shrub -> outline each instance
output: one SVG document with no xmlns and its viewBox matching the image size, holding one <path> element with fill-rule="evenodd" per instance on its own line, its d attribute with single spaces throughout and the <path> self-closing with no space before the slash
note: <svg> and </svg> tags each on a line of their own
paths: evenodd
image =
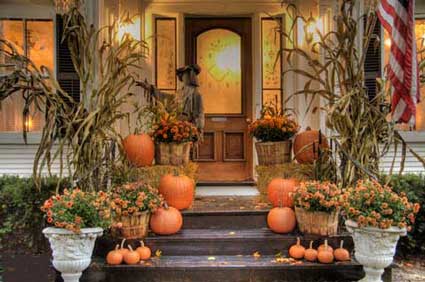
<svg viewBox="0 0 425 282">
<path fill-rule="evenodd" d="M 0 178 L 0 249 L 8 251 L 9 250 L 20 253 L 25 252 L 40 253 L 47 249 L 46 241 L 41 232 L 42 229 L 46 226 L 43 214 L 40 208 L 46 199 L 56 192 L 57 185 L 59 178 L 55 177 L 51 177 L 43 179 L 39 191 L 36 187 L 32 178 L 22 178 L 15 176 L 4 176 Z M 68 180 L 62 180 L 60 190 L 70 186 Z"/>
<path fill-rule="evenodd" d="M 416 216 L 416 219 L 411 232 L 409 232 L 407 236 L 401 238 L 398 243 L 397 252 L 400 255 L 404 255 L 408 254 L 412 255 L 417 254 L 423 254 L 425 251 L 425 175 L 406 174 L 401 176 L 392 176 L 390 180 L 390 186 L 392 186 L 394 191 L 398 193 L 404 192 L 411 202 L 416 202 L 420 204 L 421 208 Z"/>
</svg>

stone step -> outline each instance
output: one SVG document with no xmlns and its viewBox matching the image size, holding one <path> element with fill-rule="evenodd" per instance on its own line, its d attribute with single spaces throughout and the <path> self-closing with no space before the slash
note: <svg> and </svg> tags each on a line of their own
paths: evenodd
<svg viewBox="0 0 425 282">
<path fill-rule="evenodd" d="M 351 251 L 353 247 L 353 242 L 351 237 L 345 234 L 327 237 L 322 236 L 296 233 L 286 234 L 276 234 L 265 227 L 260 229 L 246 229 L 242 230 L 226 229 L 183 229 L 177 234 L 169 236 L 161 236 L 149 235 L 144 241 L 153 251 L 160 250 L 167 256 L 210 255 L 249 255 L 257 251 L 265 255 L 273 255 L 279 253 L 286 254 L 290 246 L 296 243 L 296 238 L 300 237 L 302 244 L 307 248 L 310 241 L 314 241 L 315 247 L 323 243 L 325 239 L 328 239 L 329 245 L 335 247 L 339 246 L 340 241 L 344 239 L 344 246 Z M 114 240 L 106 238 L 102 238 L 97 241 L 95 254 L 104 257 L 107 251 L 112 249 L 118 242 Z M 138 246 L 139 242 L 132 240 L 127 241 L 134 248 Z"/>
<path fill-rule="evenodd" d="M 139 281 L 148 282 L 186 282 L 191 281 L 214 282 L 222 282 L 226 281 L 237 282 L 306 282 L 312 281 L 316 282 L 335 281 L 343 282 L 348 281 L 356 281 L 362 278 L 364 274 L 361 266 L 355 262 L 325 264 L 302 262 L 277 262 L 275 256 L 263 256 L 256 258 L 252 256 L 164 256 L 158 258 L 154 258 L 142 264 L 131 266 L 126 265 L 114 266 L 105 265 L 102 260 L 92 264 L 82 277 L 81 281 L 100 282 L 116 282 L 120 281 L 133 282 Z"/>
</svg>

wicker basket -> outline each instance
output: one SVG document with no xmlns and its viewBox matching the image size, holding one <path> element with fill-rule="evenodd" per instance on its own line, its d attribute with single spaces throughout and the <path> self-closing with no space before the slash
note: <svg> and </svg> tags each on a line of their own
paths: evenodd
<svg viewBox="0 0 425 282">
<path fill-rule="evenodd" d="M 271 165 L 287 163 L 291 162 L 291 145 L 292 145 L 290 140 L 286 141 L 276 142 L 256 142 L 255 145 L 257 153 L 259 165 Z"/>
<path fill-rule="evenodd" d="M 151 216 L 150 212 L 146 211 L 136 215 L 126 216 L 122 216 L 114 219 L 115 224 L 119 222 L 123 225 L 119 228 L 116 227 L 112 229 L 112 233 L 114 237 L 129 239 L 141 239 L 147 236 L 149 224 L 150 216 Z"/>
<path fill-rule="evenodd" d="M 156 164 L 163 165 L 185 165 L 189 163 L 190 158 L 190 154 L 191 142 L 186 142 L 184 143 L 157 143 L 155 147 L 156 150 L 155 157 Z"/>
<path fill-rule="evenodd" d="M 303 233 L 322 235 L 323 236 L 336 235 L 338 230 L 339 210 L 335 211 L 331 213 L 321 212 L 313 212 L 307 211 L 303 208 L 295 207 L 295 212 L 299 230 Z"/>
</svg>

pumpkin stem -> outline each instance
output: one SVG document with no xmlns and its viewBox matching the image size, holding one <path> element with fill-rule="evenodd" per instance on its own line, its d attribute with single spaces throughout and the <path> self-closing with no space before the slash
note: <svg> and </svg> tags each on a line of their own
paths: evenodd
<svg viewBox="0 0 425 282">
<path fill-rule="evenodd" d="M 325 247 L 325 250 L 328 250 L 328 242 L 326 239 L 324 243 Z"/>
<path fill-rule="evenodd" d="M 177 168 L 174 168 L 173 171 L 173 176 L 179 176 L 179 173 Z"/>
<path fill-rule="evenodd" d="M 344 242 L 342 239 L 340 242 L 340 247 L 342 250 Z"/>
<path fill-rule="evenodd" d="M 123 249 L 124 248 L 124 244 L 126 240 L 125 237 L 121 242 L 121 249 Z"/>
<path fill-rule="evenodd" d="M 311 131 L 311 127 L 309 126 L 307 126 L 306 129 L 306 131 Z"/>
<path fill-rule="evenodd" d="M 140 241 L 141 247 L 145 247 L 145 245 L 143 241 L 143 240 Z"/>
<path fill-rule="evenodd" d="M 115 248 L 115 250 L 118 250 L 120 245 L 118 243 Z"/>
<path fill-rule="evenodd" d="M 312 249 L 313 249 L 313 241 L 310 241 L 309 248 Z"/>
<path fill-rule="evenodd" d="M 163 205 L 166 210 L 170 209 L 169 208 L 169 206 L 167 202 L 165 200 Z"/>
<path fill-rule="evenodd" d="M 301 238 L 297 237 L 297 246 L 300 246 L 300 239 Z"/>
<path fill-rule="evenodd" d="M 132 245 L 128 245 L 128 247 L 132 253 L 134 251 L 132 247 L 130 246 Z"/>
</svg>

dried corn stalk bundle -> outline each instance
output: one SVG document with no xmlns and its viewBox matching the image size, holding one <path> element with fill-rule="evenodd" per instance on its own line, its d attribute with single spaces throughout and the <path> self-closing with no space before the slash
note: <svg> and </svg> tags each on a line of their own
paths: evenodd
<svg viewBox="0 0 425 282">
<path fill-rule="evenodd" d="M 356 180 L 369 177 L 376 179 L 380 178 L 379 160 L 389 151 L 390 146 L 402 144 L 402 158 L 401 171 L 402 171 L 407 149 L 425 165 L 425 160 L 411 150 L 394 127 L 395 123 L 387 119 L 390 113 L 389 92 L 385 80 L 378 80 L 378 93 L 370 100 L 365 83 L 364 70 L 365 52 L 359 51 L 356 43 L 359 30 L 359 24 L 363 18 L 355 18 L 354 14 L 355 0 L 343 0 L 340 6 L 339 12 L 334 18 L 334 30 L 324 34 L 320 30 L 316 29 L 319 38 L 316 42 L 312 42 L 307 48 L 298 46 L 295 37 L 296 26 L 301 22 L 306 24 L 309 20 L 302 16 L 294 5 L 287 5 L 287 12 L 293 23 L 287 30 L 280 28 L 281 33 L 287 44 L 281 51 L 285 56 L 291 67 L 282 74 L 292 73 L 299 76 L 306 80 L 304 88 L 292 94 L 288 99 L 298 95 L 303 95 L 309 102 L 308 111 L 317 111 L 312 108 L 314 100 L 320 97 L 326 102 L 322 109 L 326 114 L 326 126 L 334 133 L 333 139 L 338 160 L 337 178 L 343 186 L 352 185 Z M 362 50 L 367 50 L 371 39 L 374 26 L 377 20 L 373 5 L 366 16 L 366 23 L 362 45 Z M 301 68 L 293 67 L 297 61 L 304 61 L 309 67 Z"/>
</svg>

